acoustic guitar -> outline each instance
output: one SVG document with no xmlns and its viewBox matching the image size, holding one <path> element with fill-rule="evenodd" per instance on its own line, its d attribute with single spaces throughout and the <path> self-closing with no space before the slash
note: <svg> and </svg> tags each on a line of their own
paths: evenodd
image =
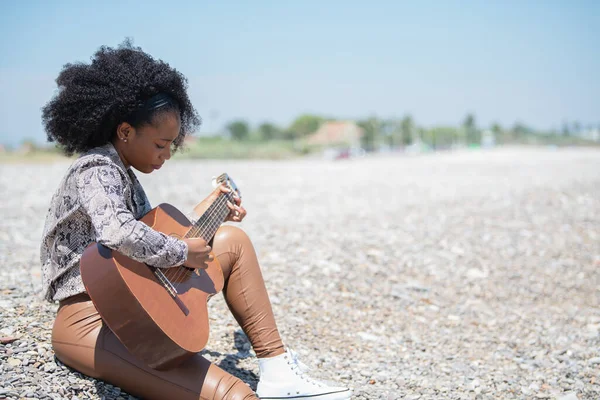
<svg viewBox="0 0 600 400">
<path fill-rule="evenodd" d="M 207 302 L 210 297 L 222 290 L 224 283 L 222 271 L 216 258 L 204 269 L 193 269 L 185 267 L 155 268 L 127 257 L 98 243 L 92 243 L 83 253 L 80 263 L 81 276 L 87 292 L 105 323 L 131 353 L 152 368 L 162 370 L 176 366 L 205 347 L 209 336 L 209 324 Z M 193 225 L 187 217 L 173 206 L 165 203 L 161 204 L 139 219 L 157 231 L 179 238 L 201 237 L 209 243 L 230 212 L 226 200 L 233 202 L 233 193 L 241 198 L 241 193 L 231 178 L 225 173 L 213 180 L 213 185 L 225 184 L 232 192 L 222 194 Z"/>
</svg>

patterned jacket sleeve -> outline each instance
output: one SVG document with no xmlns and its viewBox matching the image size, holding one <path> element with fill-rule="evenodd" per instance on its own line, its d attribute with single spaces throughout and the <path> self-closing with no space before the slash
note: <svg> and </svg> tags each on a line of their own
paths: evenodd
<svg viewBox="0 0 600 400">
<path fill-rule="evenodd" d="M 124 197 L 127 180 L 117 166 L 111 164 L 97 165 L 85 166 L 80 169 L 77 181 L 77 189 L 80 203 L 90 217 L 96 233 L 96 241 L 131 258 L 155 267 L 166 268 L 183 264 L 187 257 L 187 244 L 181 240 L 166 235 L 153 229 L 141 221 L 136 220 L 132 212 L 127 208 Z"/>
</svg>

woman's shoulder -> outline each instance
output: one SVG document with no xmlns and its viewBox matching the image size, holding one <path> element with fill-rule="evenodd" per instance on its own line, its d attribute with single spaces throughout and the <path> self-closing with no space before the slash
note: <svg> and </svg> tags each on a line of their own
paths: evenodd
<svg viewBox="0 0 600 400">
<path fill-rule="evenodd" d="M 87 190 L 93 190 L 94 183 L 99 183 L 112 186 L 116 185 L 121 186 L 125 189 L 129 186 L 128 181 L 129 181 L 127 172 L 112 144 L 94 148 L 80 155 L 70 166 L 67 171 L 59 188 L 59 192 L 62 192 L 74 190 L 78 191 L 82 189 Z"/>
<path fill-rule="evenodd" d="M 118 170 L 122 173 L 125 173 L 125 170 L 116 151 L 110 143 L 106 145 L 95 147 L 80 155 L 72 164 L 70 168 L 71 172 L 80 172 L 95 167 L 112 170 Z"/>
</svg>

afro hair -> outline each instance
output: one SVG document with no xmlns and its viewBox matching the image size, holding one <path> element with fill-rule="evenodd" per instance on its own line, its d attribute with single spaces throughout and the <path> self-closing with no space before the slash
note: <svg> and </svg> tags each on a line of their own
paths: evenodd
<svg viewBox="0 0 600 400">
<path fill-rule="evenodd" d="M 173 109 L 179 112 L 181 123 L 180 133 L 173 143 L 173 149 L 177 150 L 187 135 L 199 127 L 201 120 L 191 103 L 187 93 L 187 80 L 182 74 L 161 60 L 157 60 L 135 46 L 128 39 L 116 48 L 102 46 L 93 56 L 90 64 L 81 63 L 65 64 L 56 81 L 59 92 L 42 108 L 42 119 L 49 141 L 58 143 L 66 154 L 83 153 L 94 147 L 104 145 L 113 139 L 119 124 L 130 121 L 130 116 L 143 107 L 145 101 L 160 93 L 168 95 L 174 102 Z M 135 118 L 134 127 L 152 122 L 153 117 L 164 109 L 150 111 L 143 119 Z"/>
</svg>

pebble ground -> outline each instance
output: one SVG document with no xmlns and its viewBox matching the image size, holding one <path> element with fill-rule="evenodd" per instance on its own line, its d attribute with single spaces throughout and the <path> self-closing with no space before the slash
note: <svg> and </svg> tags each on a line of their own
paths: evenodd
<svg viewBox="0 0 600 400">
<path fill-rule="evenodd" d="M 587 149 L 501 148 L 482 151 L 464 151 L 416 156 L 391 155 L 339 161 L 318 160 L 270 161 L 173 161 L 148 177 L 138 174 L 153 204 L 169 202 L 186 212 L 210 191 L 210 177 L 227 171 L 240 186 L 248 215 L 241 225 L 254 241 L 284 342 L 296 350 L 316 378 L 338 381 L 355 389 L 355 399 L 600 399 L 600 150 Z M 0 165 L 0 337 L 17 339 L 0 347 L 0 399 L 133 399 L 121 389 L 74 372 L 55 359 L 49 340 L 57 306 L 41 300 L 39 245 L 47 204 L 69 163 Z M 219 295 L 210 301 L 211 339 L 203 355 L 256 388 L 258 369 L 253 351 Z"/>
</svg>

